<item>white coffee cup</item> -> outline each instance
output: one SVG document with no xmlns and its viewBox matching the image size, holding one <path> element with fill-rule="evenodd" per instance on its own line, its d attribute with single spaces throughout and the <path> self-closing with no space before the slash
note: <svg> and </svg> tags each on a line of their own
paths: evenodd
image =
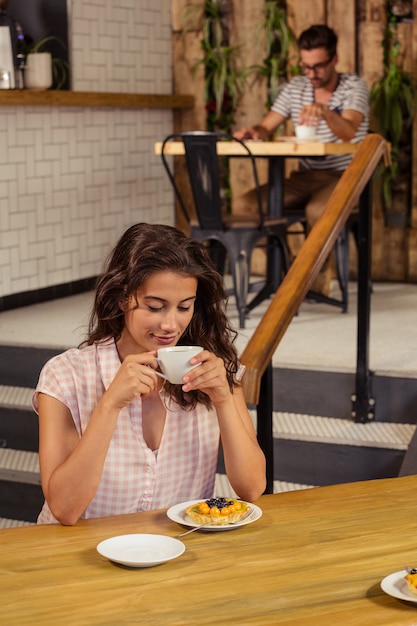
<svg viewBox="0 0 417 626">
<path fill-rule="evenodd" d="M 162 373 L 156 372 L 160 377 L 164 378 L 173 384 L 183 384 L 183 376 L 187 373 L 199 365 L 190 365 L 189 360 L 194 356 L 201 352 L 203 348 L 199 346 L 175 346 L 173 347 L 162 348 L 157 351 L 157 361 Z"/>
<path fill-rule="evenodd" d="M 300 124 L 296 126 L 295 130 L 297 139 L 309 140 L 317 138 L 316 137 L 316 128 L 317 127 L 308 125 L 302 124 Z"/>
</svg>

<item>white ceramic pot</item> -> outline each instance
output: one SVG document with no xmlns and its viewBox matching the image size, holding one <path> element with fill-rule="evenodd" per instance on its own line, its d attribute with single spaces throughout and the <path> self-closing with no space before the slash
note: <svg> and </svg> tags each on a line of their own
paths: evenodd
<svg viewBox="0 0 417 626">
<path fill-rule="evenodd" d="M 52 58 L 50 52 L 40 52 L 38 53 L 31 53 L 27 55 L 24 73 L 24 84 L 26 88 L 37 90 L 49 89 L 52 85 L 53 81 L 52 72 Z"/>
</svg>

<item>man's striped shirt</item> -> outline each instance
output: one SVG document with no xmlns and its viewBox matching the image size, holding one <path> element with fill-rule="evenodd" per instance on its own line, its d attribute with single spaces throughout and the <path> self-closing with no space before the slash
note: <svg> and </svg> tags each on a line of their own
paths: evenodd
<svg viewBox="0 0 417 626">
<path fill-rule="evenodd" d="M 352 73 L 341 73 L 338 83 L 328 103 L 329 108 L 340 113 L 344 110 L 354 110 L 360 112 L 364 117 L 358 128 L 352 143 L 362 142 L 367 133 L 369 125 L 369 94 L 365 81 Z M 287 118 L 291 118 L 294 124 L 298 123 L 300 111 L 306 105 L 314 103 L 314 89 L 309 79 L 305 76 L 297 76 L 283 86 L 273 104 L 271 109 Z M 352 155 L 333 155 L 321 157 L 307 157 L 300 159 L 300 169 L 327 170 L 344 170 L 349 165 Z M 342 143 L 342 139 L 338 138 L 330 129 L 322 118 L 317 128 L 317 135 L 322 142 L 335 142 Z"/>
</svg>

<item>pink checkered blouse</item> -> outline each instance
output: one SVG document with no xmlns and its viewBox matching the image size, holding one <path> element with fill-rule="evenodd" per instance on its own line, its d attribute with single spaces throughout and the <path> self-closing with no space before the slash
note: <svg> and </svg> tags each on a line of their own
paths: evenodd
<svg viewBox="0 0 417 626">
<path fill-rule="evenodd" d="M 141 423 L 142 419 L 142 402 L 140 396 L 127 407 L 121 410 L 108 451 L 100 483 L 97 491 L 81 518 L 93 518 L 169 507 L 184 501 L 210 498 L 213 494 L 219 444 L 219 428 L 215 410 L 208 410 L 200 403 L 194 410 L 184 411 L 161 391 L 161 398 L 168 407 L 162 440 L 158 452 L 149 449 L 143 438 Z M 87 426 L 91 415 L 100 398 L 113 379 L 120 365 L 120 361 L 113 338 L 105 342 L 80 349 L 71 349 L 51 359 L 42 370 L 32 403 L 36 413 L 38 409 L 38 393 L 42 392 L 59 400 L 70 410 L 77 432 L 81 437 Z M 37 523 L 57 523 L 45 501 Z"/>
</svg>

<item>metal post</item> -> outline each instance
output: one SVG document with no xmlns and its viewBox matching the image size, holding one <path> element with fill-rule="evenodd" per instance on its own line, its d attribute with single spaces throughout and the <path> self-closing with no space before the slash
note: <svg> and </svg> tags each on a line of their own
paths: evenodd
<svg viewBox="0 0 417 626">
<path fill-rule="evenodd" d="M 272 217 L 282 217 L 283 211 L 284 183 L 284 170 L 285 160 L 281 157 L 274 157 L 269 159 L 268 165 L 269 171 L 268 178 L 269 182 L 268 197 L 268 215 Z M 271 295 L 278 289 L 280 283 L 281 267 L 281 260 L 279 252 L 275 247 L 272 252 L 270 251 L 268 255 L 268 262 L 267 281 L 271 286 Z"/>
<path fill-rule="evenodd" d="M 357 314 L 357 353 L 356 386 L 355 393 L 352 397 L 352 416 L 356 422 L 367 423 L 375 418 L 375 401 L 371 394 L 372 374 L 369 369 L 369 341 L 371 294 L 371 260 L 372 238 L 372 203 L 371 180 L 365 188 L 361 196 L 359 204 L 358 247 L 358 291 Z"/>
<path fill-rule="evenodd" d="M 258 442 L 266 457 L 266 473 L 267 483 L 265 493 L 273 494 L 274 466 L 273 435 L 273 369 L 271 360 L 261 379 L 260 396 L 259 402 L 257 406 L 257 430 Z"/>
</svg>

